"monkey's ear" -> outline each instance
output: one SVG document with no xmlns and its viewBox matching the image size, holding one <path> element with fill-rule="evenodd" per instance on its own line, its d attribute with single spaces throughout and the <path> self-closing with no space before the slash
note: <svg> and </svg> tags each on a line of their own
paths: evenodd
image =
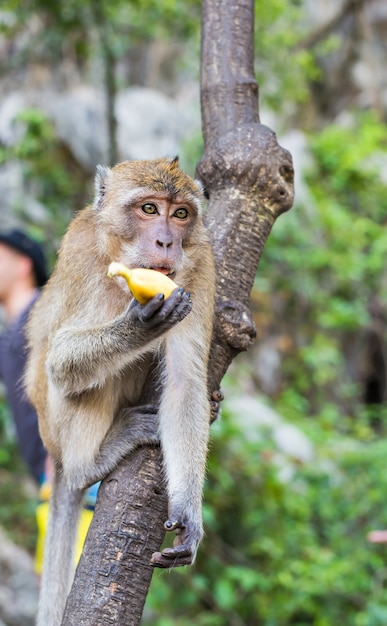
<svg viewBox="0 0 387 626">
<path fill-rule="evenodd" d="M 107 182 L 111 175 L 112 171 L 108 166 L 97 165 L 96 169 L 95 184 L 95 193 L 94 206 L 96 209 L 100 209 L 102 205 L 106 192 Z"/>
<path fill-rule="evenodd" d="M 196 179 L 195 178 L 195 183 L 201 192 L 203 194 L 204 198 L 209 199 L 209 195 L 207 190 L 201 181 L 202 180 Z"/>
</svg>

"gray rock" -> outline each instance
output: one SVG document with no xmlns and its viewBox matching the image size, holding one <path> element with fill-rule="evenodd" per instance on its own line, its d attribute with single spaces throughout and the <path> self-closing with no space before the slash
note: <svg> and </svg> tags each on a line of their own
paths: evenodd
<svg viewBox="0 0 387 626">
<path fill-rule="evenodd" d="M 118 145 L 121 159 L 146 159 L 170 156 L 174 156 L 179 153 L 183 137 L 193 133 L 196 129 L 193 118 L 187 123 L 187 117 L 176 101 L 153 89 L 138 87 L 124 90 L 119 93 L 117 97 L 115 110 L 119 129 L 118 136 Z"/>
<path fill-rule="evenodd" d="M 86 171 L 93 171 L 98 163 L 105 164 L 107 157 L 107 131 L 103 93 L 84 85 L 62 93 L 48 92 L 42 100 L 38 103 L 52 120 L 58 135 L 69 148 L 75 158 Z"/>
<path fill-rule="evenodd" d="M 33 566 L 33 559 L 23 550 L 11 542 L 0 527 L 0 626 L 33 626 L 35 622 L 35 618 L 38 596 L 38 581 Z"/>
<path fill-rule="evenodd" d="M 16 120 L 18 115 L 28 106 L 28 102 L 25 96 L 22 92 L 15 91 L 8 94 L 0 103 L 0 142 L 6 146 L 11 146 L 15 145 L 22 135 L 23 131 L 22 127 L 18 125 Z"/>
</svg>

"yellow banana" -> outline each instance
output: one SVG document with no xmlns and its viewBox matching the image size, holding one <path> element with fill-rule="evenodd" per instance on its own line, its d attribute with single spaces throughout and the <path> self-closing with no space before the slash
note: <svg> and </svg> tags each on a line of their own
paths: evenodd
<svg viewBox="0 0 387 626">
<path fill-rule="evenodd" d="M 130 269 L 122 263 L 112 262 L 109 266 L 107 275 L 110 277 L 121 276 L 126 279 L 129 288 L 136 300 L 141 304 L 145 304 L 157 294 L 162 292 L 167 299 L 177 287 L 176 283 L 167 276 L 155 270 L 142 268 Z"/>
</svg>

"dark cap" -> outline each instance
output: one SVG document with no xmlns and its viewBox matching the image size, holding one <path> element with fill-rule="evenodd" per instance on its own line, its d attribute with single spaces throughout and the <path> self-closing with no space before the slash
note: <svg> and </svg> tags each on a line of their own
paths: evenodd
<svg viewBox="0 0 387 626">
<path fill-rule="evenodd" d="M 23 255 L 28 257 L 32 260 L 34 273 L 36 278 L 37 285 L 41 287 L 46 283 L 48 278 L 45 257 L 43 251 L 39 244 L 23 232 L 16 229 L 4 232 L 0 232 L 0 243 L 3 243 L 17 251 Z"/>
</svg>

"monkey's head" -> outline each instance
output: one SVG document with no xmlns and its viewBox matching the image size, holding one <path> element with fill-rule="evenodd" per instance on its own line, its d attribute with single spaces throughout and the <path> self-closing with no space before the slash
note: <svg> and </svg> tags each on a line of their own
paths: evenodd
<svg viewBox="0 0 387 626">
<path fill-rule="evenodd" d="M 95 183 L 96 192 L 94 206 L 97 216 L 104 250 L 112 260 L 118 260 L 130 267 L 144 267 L 156 269 L 173 277 L 177 271 L 190 267 L 190 248 L 207 239 L 201 216 L 202 187 L 179 168 L 178 158 L 163 160 L 126 161 L 110 169 L 98 165 Z"/>
</svg>

